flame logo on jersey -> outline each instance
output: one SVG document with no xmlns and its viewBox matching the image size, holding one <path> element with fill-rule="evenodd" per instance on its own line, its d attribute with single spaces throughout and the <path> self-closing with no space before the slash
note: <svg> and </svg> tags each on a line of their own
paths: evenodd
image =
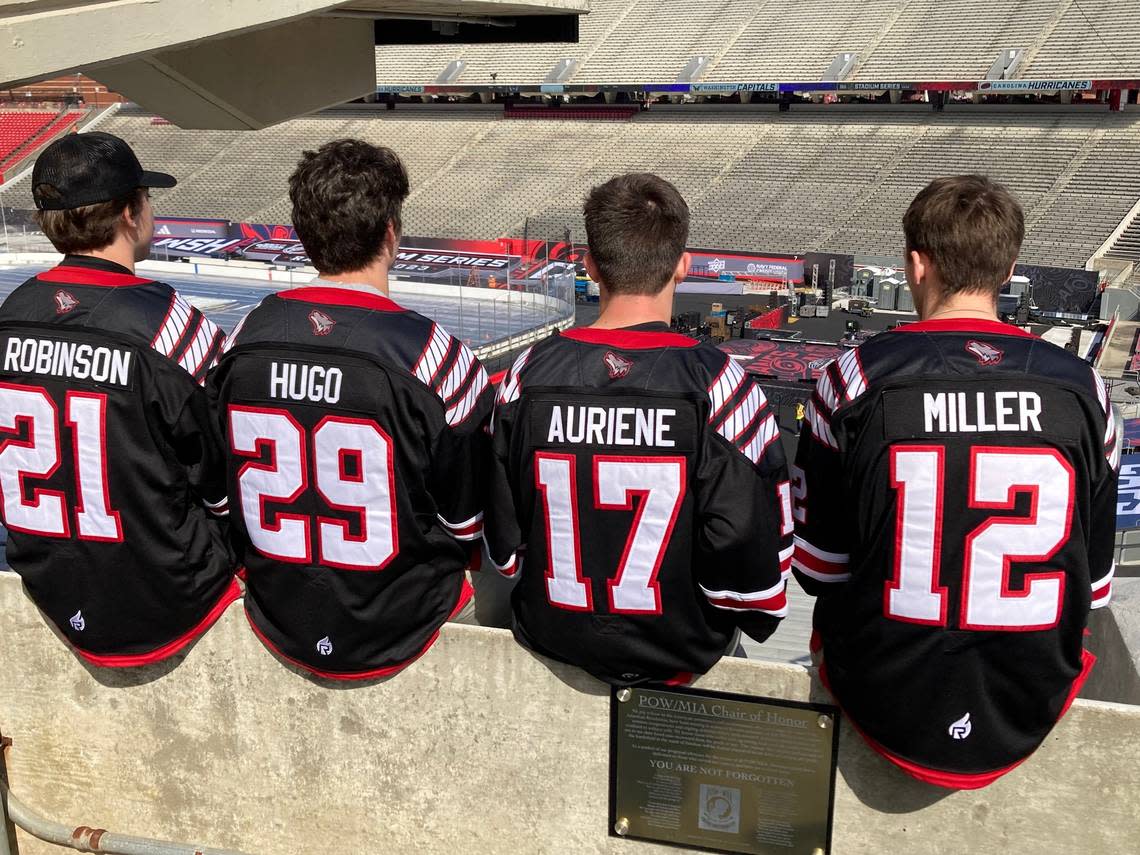
<svg viewBox="0 0 1140 855">
<path fill-rule="evenodd" d="M 333 645 L 329 637 L 327 636 L 317 642 L 316 649 L 319 655 L 324 656 L 328 656 L 332 654 L 333 650 Z"/>
<path fill-rule="evenodd" d="M 1002 360 L 1004 355 L 1003 351 L 987 343 L 971 340 L 966 344 L 966 350 L 974 356 L 981 365 L 990 366 L 999 364 Z"/>
<path fill-rule="evenodd" d="M 313 329 L 313 334 L 317 336 L 327 336 L 332 330 L 336 324 L 334 320 L 324 312 L 315 309 L 308 314 L 308 319 Z"/>
<path fill-rule="evenodd" d="M 611 351 L 606 353 L 603 360 L 606 366 L 611 379 L 617 379 L 622 378 L 628 375 L 633 366 L 633 362 Z"/>
<path fill-rule="evenodd" d="M 970 713 L 966 713 L 963 717 L 951 724 L 948 729 L 949 735 L 956 740 L 964 740 L 969 737 L 972 731 L 972 725 L 970 719 Z"/>
<path fill-rule="evenodd" d="M 80 632 L 84 631 L 86 627 L 86 622 L 81 610 L 80 610 L 68 620 L 74 631 Z"/>
<path fill-rule="evenodd" d="M 67 291 L 60 289 L 55 292 L 54 297 L 54 301 L 56 305 L 56 314 L 61 315 L 71 311 L 79 305 L 79 301 L 72 294 Z"/>
</svg>

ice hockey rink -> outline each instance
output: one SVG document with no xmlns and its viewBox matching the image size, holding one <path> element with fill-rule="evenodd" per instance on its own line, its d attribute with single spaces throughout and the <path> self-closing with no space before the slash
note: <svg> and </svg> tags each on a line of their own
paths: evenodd
<svg viewBox="0 0 1140 855">
<path fill-rule="evenodd" d="M 405 308 L 414 310 L 439 323 L 473 348 L 523 333 L 557 320 L 552 310 L 536 303 L 512 300 L 508 291 L 495 300 L 457 298 L 419 293 L 416 282 L 394 281 L 391 287 L 391 298 Z M 201 310 L 227 332 L 266 296 L 286 287 L 281 283 L 206 275 L 164 273 L 153 277 L 173 286 L 191 303 Z M 0 265 L 0 302 L 26 280 L 43 270 L 44 266 L 20 265 Z M 149 276 L 148 272 L 140 270 L 138 275 Z"/>
</svg>

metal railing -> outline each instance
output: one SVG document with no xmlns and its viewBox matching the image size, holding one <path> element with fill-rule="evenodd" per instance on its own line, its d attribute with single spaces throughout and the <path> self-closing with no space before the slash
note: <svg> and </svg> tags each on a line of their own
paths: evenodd
<svg viewBox="0 0 1140 855">
<path fill-rule="evenodd" d="M 4 782 L 0 779 L 0 855 L 12 855 L 9 845 L 9 823 L 42 841 L 81 852 L 102 853 L 109 855 L 242 855 L 239 851 L 205 847 L 195 844 L 178 843 L 116 833 L 104 829 L 85 826 L 70 827 L 47 819 L 34 812 L 13 795 Z"/>
</svg>

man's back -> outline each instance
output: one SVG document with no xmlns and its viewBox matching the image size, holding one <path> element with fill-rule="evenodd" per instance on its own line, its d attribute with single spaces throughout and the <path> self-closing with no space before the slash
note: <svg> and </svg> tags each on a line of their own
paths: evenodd
<svg viewBox="0 0 1140 855">
<path fill-rule="evenodd" d="M 1014 327 L 989 321 L 924 321 L 875 338 L 829 366 L 811 403 L 792 481 L 797 523 L 796 576 L 818 599 L 814 621 L 823 645 L 825 679 L 859 728 L 892 759 L 922 779 L 955 787 L 982 786 L 1017 764 L 1038 746 L 1077 692 L 1092 659 L 1081 648 L 1089 608 L 1107 603 L 1111 584 L 1117 450 L 1111 412 L 1103 385 L 1088 364 Z"/>
<path fill-rule="evenodd" d="M 3 520 L 9 531 L 7 557 L 42 610 L 86 658 L 103 665 L 134 665 L 162 659 L 189 641 L 238 595 L 222 530 L 207 517 L 226 514 L 220 438 L 213 432 L 201 380 L 223 345 L 224 334 L 166 285 L 134 276 L 117 265 L 89 257 L 69 256 L 63 265 L 33 278 L 13 292 L 0 308 L 0 487 L 3 497 Z"/>
<path fill-rule="evenodd" d="M 482 530 L 481 482 L 492 393 L 484 370 L 466 347 L 430 321 L 373 292 L 345 287 L 308 287 L 270 296 L 241 323 L 210 383 L 230 445 L 229 483 L 238 510 L 233 519 L 248 575 L 247 610 L 255 631 L 274 650 L 318 674 L 359 678 L 393 673 L 421 654 L 434 641 L 439 625 L 471 598 L 463 571 L 468 559 L 464 542 L 477 540 Z"/>
<path fill-rule="evenodd" d="M 518 570 L 514 551 L 525 545 L 524 570 L 513 595 L 515 635 L 534 650 L 580 666 L 613 683 L 627 683 L 707 670 L 724 652 L 739 626 L 762 641 L 786 612 L 784 582 L 791 554 L 791 512 L 781 520 L 781 496 L 787 496 L 786 470 L 776 422 L 761 391 L 725 353 L 669 331 L 665 324 L 647 324 L 623 330 L 578 329 L 556 336 L 522 355 L 502 383 L 493 423 L 495 460 L 486 536 L 491 560 L 509 576 Z"/>
</svg>

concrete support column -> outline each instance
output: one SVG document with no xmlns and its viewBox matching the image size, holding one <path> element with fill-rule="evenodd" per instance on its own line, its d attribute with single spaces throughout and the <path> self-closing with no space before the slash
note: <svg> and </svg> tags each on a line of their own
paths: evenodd
<svg viewBox="0 0 1140 855">
<path fill-rule="evenodd" d="M 99 79 L 114 90 L 128 93 L 133 100 L 181 127 L 237 130 L 256 129 L 368 94 L 375 89 L 374 27 L 369 19 L 305 18 L 268 29 L 205 42 L 189 47 L 161 52 L 99 69 Z"/>
</svg>

